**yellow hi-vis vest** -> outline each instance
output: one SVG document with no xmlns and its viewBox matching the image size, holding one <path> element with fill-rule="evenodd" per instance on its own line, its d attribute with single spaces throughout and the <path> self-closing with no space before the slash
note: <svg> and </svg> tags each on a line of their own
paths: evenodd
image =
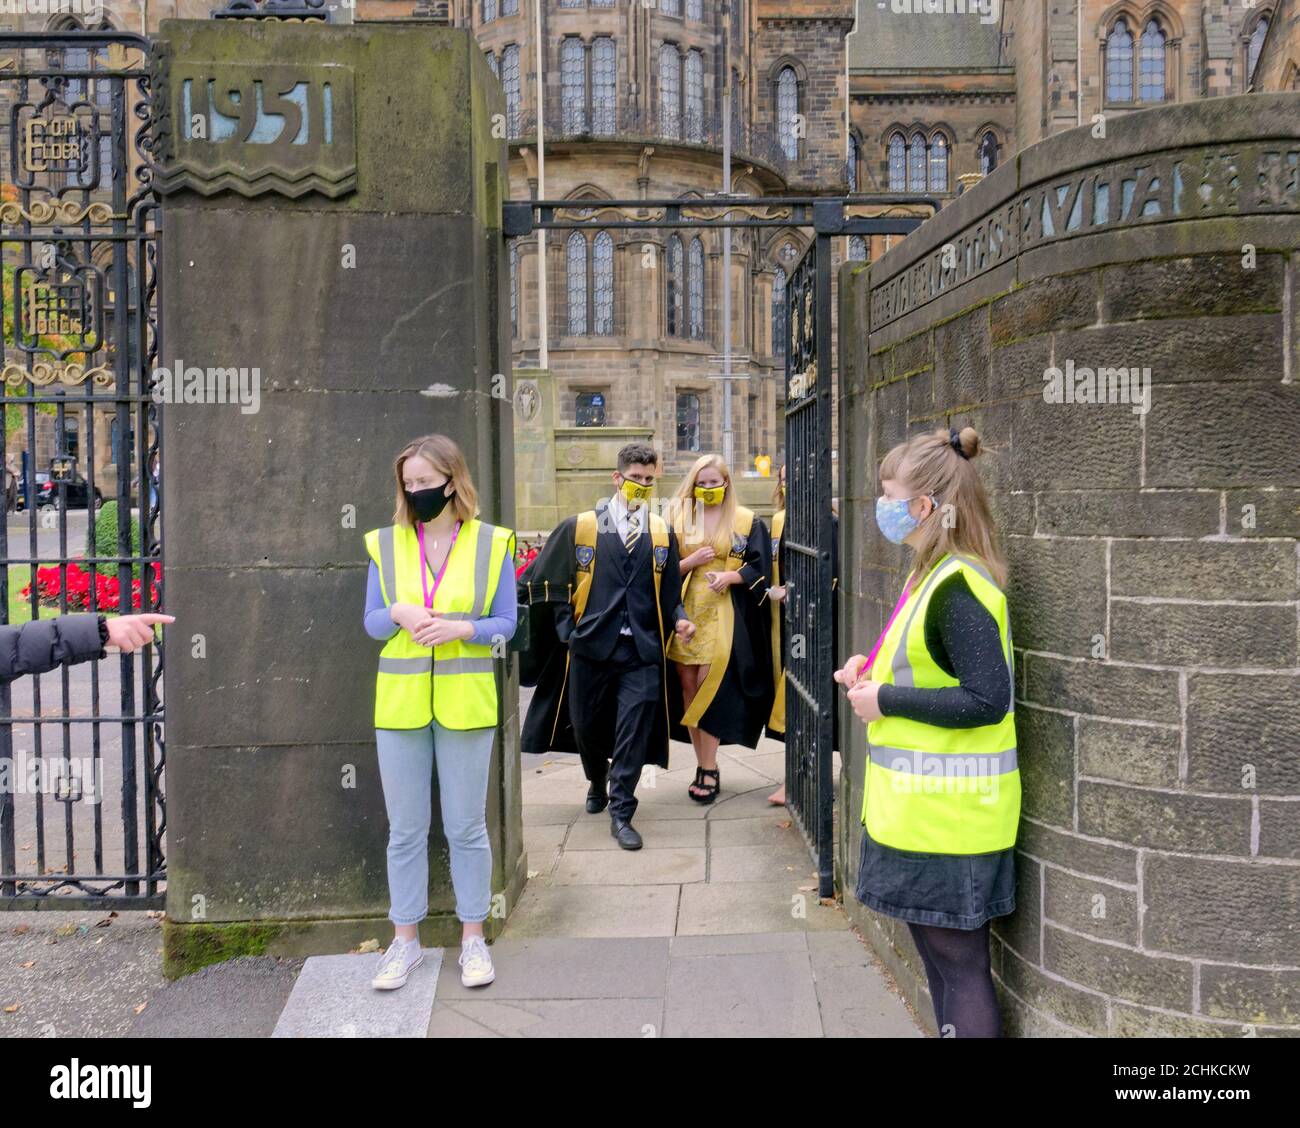
<svg viewBox="0 0 1300 1128">
<path fill-rule="evenodd" d="M 781 622 L 786 604 L 769 600 L 771 624 L 771 651 L 774 675 L 775 697 L 767 727 L 773 731 L 784 733 L 786 705 L 782 647 L 781 642 Z M 782 582 L 779 560 L 779 548 L 784 529 L 786 510 L 782 509 L 774 514 L 771 527 L 772 547 L 772 586 L 780 586 Z"/>
<path fill-rule="evenodd" d="M 376 684 L 374 726 L 379 729 L 418 729 L 429 725 L 434 717 L 445 728 L 460 730 L 493 727 L 498 723 L 498 698 L 492 645 L 455 640 L 433 648 L 417 644 L 403 627 L 398 629 L 381 650 Z M 472 518 L 461 526 L 433 600 L 433 610 L 446 619 L 474 620 L 485 616 L 493 601 L 506 555 L 513 551 L 513 532 Z M 384 604 L 407 603 L 422 606 L 425 598 L 420 569 L 427 567 L 414 528 L 396 524 L 365 533 L 367 551 L 378 567 Z"/>
<path fill-rule="evenodd" d="M 937 583 L 961 570 L 970 588 L 997 623 L 1011 681 L 1011 706 L 999 722 L 971 728 L 946 728 L 889 715 L 870 723 L 862 821 L 873 840 L 900 850 L 957 855 L 988 853 L 1011 847 L 1016 840 L 1021 796 L 1015 732 L 1013 655 L 1006 598 L 981 562 L 946 554 L 915 587 L 895 617 L 875 659 L 870 677 L 884 684 L 936 689 L 960 684 L 936 664 L 925 645 L 925 614 Z"/>
</svg>

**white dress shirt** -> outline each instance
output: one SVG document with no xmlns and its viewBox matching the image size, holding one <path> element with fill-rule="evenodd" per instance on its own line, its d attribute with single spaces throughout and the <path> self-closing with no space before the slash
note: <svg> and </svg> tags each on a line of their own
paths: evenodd
<svg viewBox="0 0 1300 1128">
<path fill-rule="evenodd" d="M 620 489 L 611 497 L 607 510 L 614 524 L 614 528 L 621 542 L 625 543 L 630 527 L 630 513 L 628 504 Z M 648 508 L 642 505 L 639 509 L 639 518 L 641 534 L 645 534 L 646 515 Z M 626 606 L 624 612 L 624 623 L 619 634 L 631 636 L 632 632 L 627 619 Z"/>
</svg>

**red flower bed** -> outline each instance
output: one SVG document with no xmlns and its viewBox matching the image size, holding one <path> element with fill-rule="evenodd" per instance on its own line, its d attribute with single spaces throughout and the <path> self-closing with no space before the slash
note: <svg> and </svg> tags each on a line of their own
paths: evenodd
<svg viewBox="0 0 1300 1128">
<path fill-rule="evenodd" d="M 38 597 L 41 604 L 49 606 L 59 606 L 60 595 L 66 591 L 68 610 L 85 611 L 90 609 L 90 584 L 95 583 L 95 605 L 98 612 L 120 611 L 122 601 L 119 578 L 94 571 L 85 571 L 73 560 L 66 565 L 66 580 L 63 569 L 56 566 L 38 567 L 36 574 Z M 161 563 L 155 562 L 151 566 L 153 573 L 150 587 L 152 606 L 157 607 L 161 596 L 158 585 L 162 577 Z M 131 582 L 131 598 L 132 610 L 140 610 L 142 603 L 142 580 L 136 579 Z M 28 584 L 20 593 L 20 599 L 30 600 L 32 586 Z"/>
</svg>

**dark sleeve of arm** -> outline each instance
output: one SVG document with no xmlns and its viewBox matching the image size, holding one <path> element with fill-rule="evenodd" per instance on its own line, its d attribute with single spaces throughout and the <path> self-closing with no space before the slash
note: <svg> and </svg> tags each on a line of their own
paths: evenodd
<svg viewBox="0 0 1300 1128">
<path fill-rule="evenodd" d="M 941 582 L 930 601 L 927 611 L 927 639 L 934 624 L 948 661 L 959 684 L 953 687 L 925 688 L 883 685 L 877 701 L 883 714 L 948 728 L 968 728 L 997 723 L 1010 707 L 1010 676 L 995 619 L 973 594 L 963 576 L 959 573 Z"/>
<path fill-rule="evenodd" d="M 104 652 L 99 614 L 72 614 L 50 619 L 35 620 L 17 628 L 7 626 L 0 628 L 0 681 L 11 681 L 23 675 L 44 673 L 64 663 L 74 663 L 102 657 Z"/>
<path fill-rule="evenodd" d="M 771 540 L 767 525 L 761 518 L 755 517 L 748 539 L 744 561 L 738 570 L 743 585 L 748 591 L 750 597 L 756 604 L 765 601 L 766 588 L 770 585 L 771 563 Z"/>
<path fill-rule="evenodd" d="M 556 631 L 561 641 L 566 641 L 572 629 L 572 608 L 568 600 L 575 581 L 574 549 L 576 525 L 576 517 L 570 516 L 552 530 L 539 554 L 520 577 L 518 596 L 521 603 L 530 603 L 529 590 L 531 586 L 532 603 L 548 598 L 553 608 Z"/>
</svg>

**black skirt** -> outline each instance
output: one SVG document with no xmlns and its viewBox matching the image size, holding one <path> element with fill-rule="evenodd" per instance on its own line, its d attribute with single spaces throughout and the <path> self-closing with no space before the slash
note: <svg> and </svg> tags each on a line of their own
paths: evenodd
<svg viewBox="0 0 1300 1128">
<path fill-rule="evenodd" d="M 1009 914 L 1015 910 L 1014 848 L 976 855 L 925 854 L 895 849 L 872 840 L 864 827 L 855 895 L 859 901 L 878 912 L 907 922 L 966 930 L 977 928 L 992 918 Z"/>
</svg>

